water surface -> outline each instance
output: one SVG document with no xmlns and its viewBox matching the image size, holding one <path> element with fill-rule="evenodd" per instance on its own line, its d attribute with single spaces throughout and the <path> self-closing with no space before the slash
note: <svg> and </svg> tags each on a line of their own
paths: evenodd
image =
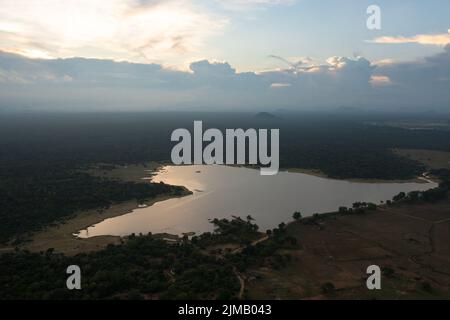
<svg viewBox="0 0 450 320">
<path fill-rule="evenodd" d="M 160 233 L 181 234 L 185 232 L 193 232 L 200 233 L 213 230 L 208 219 L 232 217 L 232 215 L 244 217 L 251 215 L 262 230 L 275 227 L 281 222 L 291 222 L 293 212 L 301 211 L 304 216 L 337 210 L 341 206 L 350 206 L 357 201 L 378 203 L 390 199 L 401 191 L 425 190 L 436 187 L 436 183 L 371 183 L 353 182 L 323 178 L 300 173 L 281 172 L 274 176 L 261 176 L 259 170 L 225 166 L 169 166 L 165 167 L 153 177 L 153 181 L 186 187 L 194 193 L 185 197 L 165 200 L 146 208 L 139 208 L 128 214 L 105 220 L 80 232 L 79 237 L 89 237 L 103 235 L 115 235 L 122 236 L 134 233 Z"/>
</svg>

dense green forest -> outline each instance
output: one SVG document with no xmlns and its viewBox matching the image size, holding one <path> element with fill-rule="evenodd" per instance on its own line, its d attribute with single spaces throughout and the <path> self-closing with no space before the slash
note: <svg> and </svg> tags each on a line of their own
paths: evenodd
<svg viewBox="0 0 450 320">
<path fill-rule="evenodd" d="M 275 117 L 257 117 L 253 114 L 176 113 L 154 113 L 123 113 L 47 114 L 43 113 L 3 114 L 0 118 L 0 243 L 69 215 L 79 210 L 106 207 L 116 201 L 147 198 L 169 192 L 180 192 L 179 189 L 164 185 L 128 183 L 104 179 L 87 175 L 83 170 L 94 164 L 127 164 L 169 160 L 171 147 L 170 134 L 176 128 L 192 128 L 193 120 L 203 120 L 204 127 L 229 128 L 280 128 L 280 165 L 285 168 L 295 167 L 320 170 L 331 177 L 342 178 L 410 179 L 425 170 L 422 164 L 392 154 L 390 148 L 414 148 L 450 151 L 450 132 L 435 130 L 414 130 L 367 124 L 371 121 L 395 120 L 406 115 L 352 115 L 308 113 L 283 114 Z M 416 115 L 422 120 L 425 115 Z"/>
</svg>

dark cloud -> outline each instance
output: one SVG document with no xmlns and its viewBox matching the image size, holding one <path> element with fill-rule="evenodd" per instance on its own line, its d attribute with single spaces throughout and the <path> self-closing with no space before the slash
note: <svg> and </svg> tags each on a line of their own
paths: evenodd
<svg viewBox="0 0 450 320">
<path fill-rule="evenodd" d="M 375 73 L 388 77 L 392 85 L 378 89 L 388 95 L 384 98 L 391 99 L 395 98 L 405 109 L 409 106 L 422 106 L 428 108 L 438 108 L 450 111 L 450 46 L 447 46 L 442 53 L 416 61 L 410 62 L 396 63 L 379 66 L 375 69 Z"/>
<path fill-rule="evenodd" d="M 240 73 L 226 62 L 197 61 L 190 65 L 190 72 L 166 69 L 157 64 L 144 64 L 80 58 L 47 60 L 29 59 L 18 55 L 0 52 L 0 107 L 22 106 L 39 109 L 76 109 L 83 110 L 87 108 L 132 110 L 143 109 L 189 109 L 196 108 L 214 110 L 226 108 L 239 109 L 274 109 L 278 108 L 305 109 L 334 108 L 341 105 L 376 109 L 409 108 L 439 108 L 450 112 L 450 46 L 441 53 L 418 61 L 377 65 L 372 64 L 365 58 L 332 57 L 325 63 L 316 66 L 311 61 L 288 65 L 286 69 L 259 73 L 250 72 Z M 382 86 L 376 86 L 376 79 L 384 81 Z"/>
<path fill-rule="evenodd" d="M 221 77 L 228 76 L 232 76 L 236 74 L 236 71 L 227 63 L 211 63 L 205 59 L 201 61 L 195 62 L 190 64 L 190 68 L 196 75 L 203 76 L 216 76 Z"/>
</svg>

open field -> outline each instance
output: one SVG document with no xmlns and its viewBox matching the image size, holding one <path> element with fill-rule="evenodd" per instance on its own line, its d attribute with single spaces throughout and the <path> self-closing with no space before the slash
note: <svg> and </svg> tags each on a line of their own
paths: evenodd
<svg viewBox="0 0 450 320">
<path fill-rule="evenodd" d="M 288 225 L 288 233 L 296 238 L 300 246 L 300 250 L 285 250 L 279 253 L 291 255 L 292 260 L 286 267 L 279 270 L 267 268 L 254 269 L 245 274 L 248 280 L 246 296 L 252 299 L 397 299 L 422 298 L 450 298 L 450 199 L 436 204 L 404 205 L 392 207 L 383 207 L 372 213 L 357 215 L 334 215 L 320 219 L 317 223 L 311 224 L 296 222 Z M 385 270 L 382 279 L 382 291 L 369 291 L 366 287 L 366 268 L 374 263 Z M 332 293 L 324 294 L 321 288 L 326 283 L 332 283 L 336 289 Z"/>
<path fill-rule="evenodd" d="M 412 159 L 420 162 L 424 164 L 428 167 L 433 169 L 437 169 L 444 168 L 450 169 L 450 152 L 437 151 L 433 150 L 409 149 L 395 149 L 392 151 L 398 155 Z"/>
</svg>

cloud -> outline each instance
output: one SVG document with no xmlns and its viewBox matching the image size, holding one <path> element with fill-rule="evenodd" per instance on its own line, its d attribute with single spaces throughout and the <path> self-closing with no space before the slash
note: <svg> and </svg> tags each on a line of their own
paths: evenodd
<svg viewBox="0 0 450 320">
<path fill-rule="evenodd" d="M 388 76 L 380 75 L 372 75 L 370 81 L 370 83 L 374 86 L 382 86 L 391 84 L 391 81 L 389 77 Z"/>
<path fill-rule="evenodd" d="M 282 5 L 291 5 L 297 2 L 297 0 L 214 0 L 226 9 L 231 10 L 235 10 L 239 11 L 244 10 L 265 8 L 269 6 Z"/>
<path fill-rule="evenodd" d="M 207 60 L 204 60 L 196 62 L 190 64 L 190 70 L 192 70 L 195 75 L 201 76 L 205 75 L 209 77 L 213 77 L 217 76 L 221 77 L 226 76 L 232 76 L 236 74 L 236 70 L 231 67 L 228 63 L 224 62 L 215 62 L 211 63 Z"/>
<path fill-rule="evenodd" d="M 390 103 L 400 105 L 406 108 L 417 106 L 440 109 L 441 110 L 450 111 L 450 89 L 450 55 L 450 46 L 446 46 L 443 52 L 429 57 L 408 62 L 402 62 L 378 65 L 374 72 L 378 75 L 389 78 L 390 86 L 383 86 L 379 88 L 380 98 L 380 104 L 386 104 L 386 100 L 390 99 Z"/>
<path fill-rule="evenodd" d="M 75 0 L 63 2 L 56 0 L 0 0 L 0 34 L 1 50 L 18 53 L 34 58 L 64 58 L 78 56 L 131 61 L 136 62 L 156 62 L 164 60 L 166 64 L 180 65 L 180 57 L 197 54 L 208 39 L 222 30 L 227 23 L 227 19 L 216 15 L 188 0 L 108 0 L 107 4 L 102 0 Z"/>
<path fill-rule="evenodd" d="M 155 62 L 183 69 L 188 61 L 202 55 L 206 45 L 211 38 L 222 33 L 225 27 L 229 24 L 230 14 L 223 10 L 215 10 L 205 2 L 193 0 L 75 0 L 63 2 L 56 0 L 0 0 L 0 50 L 11 52 L 33 58 L 42 58 L 46 59 L 57 58 L 86 57 L 145 63 Z M 216 0 L 220 7 L 227 9 L 249 10 L 271 6 L 292 4 L 295 0 Z"/>
<path fill-rule="evenodd" d="M 315 67 L 313 61 L 314 60 L 309 57 L 300 57 L 292 58 L 290 59 L 295 59 L 295 62 L 293 62 L 289 59 L 276 55 L 270 55 L 267 57 L 272 58 L 278 60 L 289 66 L 289 69 L 300 72 L 303 71 L 307 71 Z"/>
<path fill-rule="evenodd" d="M 449 111 L 450 91 L 450 45 L 440 54 L 409 62 L 372 63 L 363 57 L 354 58 L 334 56 L 321 63 L 310 59 L 300 58 L 305 62 L 296 67 L 289 64 L 283 69 L 261 72 L 238 72 L 227 62 L 202 60 L 191 63 L 187 71 L 169 69 L 160 64 L 146 64 L 82 58 L 54 59 L 32 59 L 15 54 L 0 52 L 0 107 L 9 107 L 60 110 L 199 110 L 271 110 L 280 108 L 297 109 L 332 109 L 342 105 L 361 108 L 389 110 L 403 108 L 438 108 Z"/>
<path fill-rule="evenodd" d="M 269 86 L 272 88 L 284 88 L 289 87 L 292 85 L 289 83 L 273 83 Z"/>
<path fill-rule="evenodd" d="M 394 44 L 415 43 L 425 45 L 445 46 L 450 44 L 450 29 L 448 29 L 447 33 L 439 34 L 421 34 L 410 37 L 398 36 L 385 36 L 376 38 L 370 42 L 376 43 L 383 44 Z"/>
</svg>

